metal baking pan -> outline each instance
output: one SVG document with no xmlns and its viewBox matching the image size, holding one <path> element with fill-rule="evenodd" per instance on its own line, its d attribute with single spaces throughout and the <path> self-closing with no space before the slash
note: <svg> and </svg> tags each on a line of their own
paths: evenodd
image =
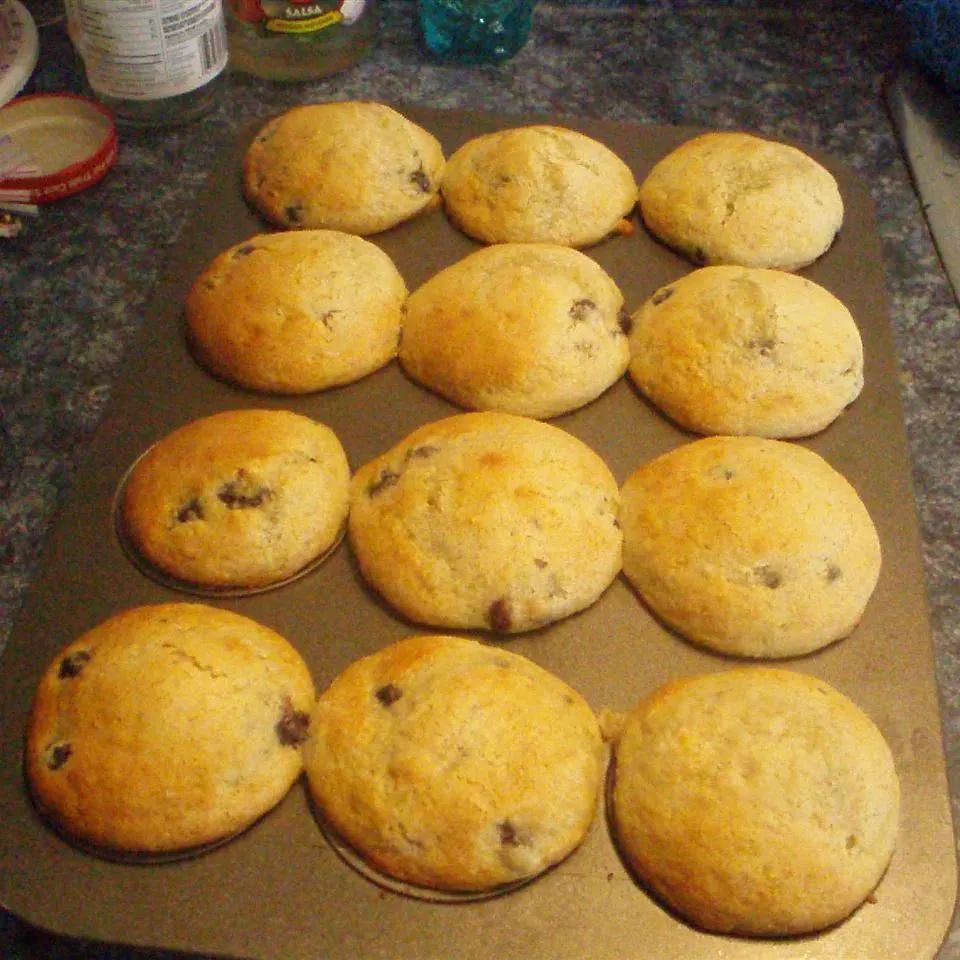
<svg viewBox="0 0 960 960">
<path fill-rule="evenodd" d="M 138 346 L 129 352 L 109 408 L 55 525 L 30 594 L 0 663 L 0 904 L 29 923 L 66 936 L 260 960 L 377 960 L 381 958 L 535 960 L 707 960 L 930 960 L 948 928 L 956 896 L 955 855 L 917 523 L 879 244 L 868 187 L 841 163 L 810 150 L 835 173 L 846 202 L 846 222 L 834 246 L 804 273 L 845 301 L 863 331 L 866 388 L 857 402 L 823 433 L 803 442 L 848 476 L 875 519 L 885 555 L 880 582 L 855 634 L 816 654 L 780 664 L 821 677 L 854 699 L 879 725 L 893 748 L 903 791 L 901 835 L 891 866 L 872 898 L 844 923 L 817 936 L 773 941 L 740 939 L 697 932 L 666 911 L 632 880 L 613 847 L 598 798 L 598 819 L 583 846 L 555 869 L 521 888 L 481 902 L 431 903 L 388 890 L 345 863 L 321 833 L 300 782 L 280 806 L 240 837 L 195 859 L 165 864 L 119 864 L 81 852 L 48 828 L 33 811 L 22 781 L 20 750 L 27 710 L 41 672 L 60 646 L 120 609 L 143 603 L 193 598 L 145 577 L 125 555 L 112 526 L 111 500 L 127 468 L 152 442 L 188 420 L 232 407 L 286 407 L 320 419 L 336 430 L 355 469 L 422 423 L 458 410 L 406 380 L 396 362 L 356 384 L 301 398 L 266 397 L 235 389 L 208 376 L 190 357 L 183 339 L 182 299 L 201 267 L 220 250 L 266 228 L 241 198 L 239 165 L 255 127 L 226 142 L 148 306 Z M 734 662 L 694 648 L 656 623 L 621 576 L 590 610 L 534 633 L 500 640 L 571 682 L 596 707 L 627 708 L 670 677 L 728 668 Z M 299 647 L 322 689 L 350 660 L 422 629 L 400 619 L 364 586 L 345 542 L 317 570 L 281 588 L 252 596 L 211 600 L 275 628 Z M 624 379 L 588 407 L 553 421 L 588 442 L 605 458 L 621 483 L 643 461 L 692 438 L 666 421 Z M 399 107 L 440 138 L 448 155 L 471 135 L 542 119 L 580 129 L 604 142 L 629 163 L 639 181 L 658 158 L 698 130 L 559 118 L 443 112 Z M 436 210 L 372 239 L 393 257 L 411 289 L 477 247 Z M 691 265 L 657 243 L 639 225 L 633 235 L 612 238 L 587 251 L 618 281 L 631 311 L 657 287 L 691 270 Z"/>
</svg>

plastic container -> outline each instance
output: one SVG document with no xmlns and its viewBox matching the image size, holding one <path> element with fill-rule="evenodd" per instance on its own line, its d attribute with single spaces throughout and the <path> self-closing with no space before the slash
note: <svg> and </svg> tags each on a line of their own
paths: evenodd
<svg viewBox="0 0 960 960">
<path fill-rule="evenodd" d="M 534 0 L 418 0 L 419 17 L 424 41 L 429 51 L 439 60 L 466 63 L 501 62 L 513 56 L 527 43 L 531 27 Z"/>
<path fill-rule="evenodd" d="M 228 51 L 224 17 L 221 0 L 66 0 L 69 36 L 84 66 L 86 82 L 92 95 L 111 110 L 119 123 L 134 126 L 160 126 L 184 123 L 201 115 L 213 106 L 224 82 Z"/>
<path fill-rule="evenodd" d="M 373 45 L 377 31 L 376 0 L 252 0 L 225 0 L 231 69 L 266 79 L 282 81 L 302 81 L 321 78 L 346 69 L 356 63 Z"/>
</svg>

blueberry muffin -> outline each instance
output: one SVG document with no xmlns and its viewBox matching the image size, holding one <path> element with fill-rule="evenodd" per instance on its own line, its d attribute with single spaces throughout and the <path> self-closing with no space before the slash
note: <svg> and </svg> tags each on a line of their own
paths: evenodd
<svg viewBox="0 0 960 960">
<path fill-rule="evenodd" d="M 220 253 L 206 266 L 189 290 L 185 305 L 188 336 L 196 358 L 216 376 L 244 388 L 271 393 L 302 394 L 350 383 L 382 367 L 396 356 L 403 306 L 407 293 L 405 282 L 390 257 L 370 241 L 336 230 L 299 230 L 255 236 Z"/>
<path fill-rule="evenodd" d="M 696 270 L 657 290 L 631 317 L 629 374 L 634 383 L 658 408 L 684 428 L 703 434 L 744 434 L 783 439 L 810 436 L 826 428 L 859 396 L 863 385 L 863 347 L 857 324 L 844 304 L 824 288 L 810 280 L 785 271 L 717 265 Z"/>
<path fill-rule="evenodd" d="M 655 615 L 681 635 L 707 648 L 735 656 L 779 658 L 804 655 L 849 635 L 859 622 L 877 582 L 881 564 L 880 544 L 872 519 L 853 486 L 819 455 L 794 443 L 755 437 L 708 437 L 681 446 L 646 463 L 628 477 L 622 489 L 623 572 Z"/>
<path fill-rule="evenodd" d="M 842 225 L 844 206 L 835 177 L 819 163 L 796 147 L 741 132 L 710 132 L 688 140 L 662 158 L 640 183 L 639 205 L 644 224 L 657 237 L 698 265 L 728 264 L 794 271 L 815 261 L 829 249 Z"/>
<path fill-rule="evenodd" d="M 537 242 L 583 247 L 597 243 L 614 234 L 632 232 L 631 215 L 637 200 L 637 186 L 630 167 L 604 144 L 584 134 L 559 126 L 540 124 L 503 130 L 471 138 L 450 156 L 442 181 L 442 196 L 446 212 L 455 225 L 472 237 L 486 243 Z"/>
<path fill-rule="evenodd" d="M 320 696 L 313 711 L 304 756 L 309 790 L 325 823 L 373 867 L 395 879 L 433 889 L 466 892 L 483 891 L 531 879 L 569 855 L 584 839 L 596 811 L 605 753 L 596 718 L 583 698 L 563 681 L 520 655 L 463 638 L 417 635 L 350 664 Z"/>
<path fill-rule="evenodd" d="M 672 680 L 629 712 L 614 748 L 613 827 L 619 847 L 640 882 L 690 923 L 712 932 L 770 937 L 811 934 L 843 921 L 872 894 L 891 860 L 899 827 L 899 784 L 891 752 L 880 730 L 857 705 L 822 680 L 790 671 L 753 667 Z"/>
<path fill-rule="evenodd" d="M 351 485 L 348 536 L 363 576 L 397 611 L 414 622 L 436 626 L 514 633 L 546 625 L 593 605 L 617 575 L 621 566 L 621 533 L 617 522 L 618 486 L 605 462 L 577 437 L 541 421 L 499 413 L 466 413 L 424 425 L 357 471 Z"/>
<path fill-rule="evenodd" d="M 399 359 L 405 371 L 418 382 L 464 408 L 492 410 L 545 419 L 576 409 L 598 397 L 624 374 L 629 357 L 624 329 L 623 298 L 614 280 L 594 261 L 579 251 L 553 244 L 505 244 L 482 248 L 436 274 L 415 291 L 407 302 Z"/>
<path fill-rule="evenodd" d="M 332 229 L 364 236 L 381 232 L 418 215 L 439 203 L 439 188 L 445 162 L 441 146 L 432 134 L 385 104 L 367 101 L 344 101 L 298 105 L 271 119 L 259 130 L 246 151 L 243 164 L 243 184 L 246 198 L 270 223 L 290 229 Z"/>
<path fill-rule="evenodd" d="M 258 588 L 286 580 L 332 549 L 343 532 L 348 506 L 350 471 L 341 443 L 330 427 L 286 410 L 229 410 L 190 422 L 162 438 L 133 465 L 119 501 L 122 530 L 142 559 L 179 582 L 213 588 Z"/>
<path fill-rule="evenodd" d="M 169 603 L 128 609 L 103 621 L 60 651 L 45 671 L 36 691 L 26 735 L 25 766 L 30 789 L 41 812 L 66 836 L 101 852 L 162 856 L 191 853 L 243 831 L 279 803 L 302 772 L 301 745 L 307 731 L 315 694 L 311 675 L 302 657 L 284 637 L 248 618 L 205 605 Z"/>
</svg>

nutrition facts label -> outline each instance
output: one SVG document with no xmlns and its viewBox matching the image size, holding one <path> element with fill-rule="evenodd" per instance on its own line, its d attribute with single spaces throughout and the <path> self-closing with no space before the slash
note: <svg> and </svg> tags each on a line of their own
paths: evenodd
<svg viewBox="0 0 960 960">
<path fill-rule="evenodd" d="M 146 100 L 170 97 L 189 92 L 203 85 L 223 70 L 227 62 L 227 45 L 220 0 L 66 0 L 71 38 L 83 59 L 90 85 L 98 94 L 125 99 Z"/>
</svg>

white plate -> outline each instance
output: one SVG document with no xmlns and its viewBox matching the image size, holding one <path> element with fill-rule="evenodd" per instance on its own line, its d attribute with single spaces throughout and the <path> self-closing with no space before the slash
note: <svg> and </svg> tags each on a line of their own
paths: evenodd
<svg viewBox="0 0 960 960">
<path fill-rule="evenodd" d="M 17 0 L 0 0 L 0 105 L 4 104 L 15 96 L 23 88 L 36 66 L 39 48 L 36 26 L 28 10 Z"/>
</svg>

